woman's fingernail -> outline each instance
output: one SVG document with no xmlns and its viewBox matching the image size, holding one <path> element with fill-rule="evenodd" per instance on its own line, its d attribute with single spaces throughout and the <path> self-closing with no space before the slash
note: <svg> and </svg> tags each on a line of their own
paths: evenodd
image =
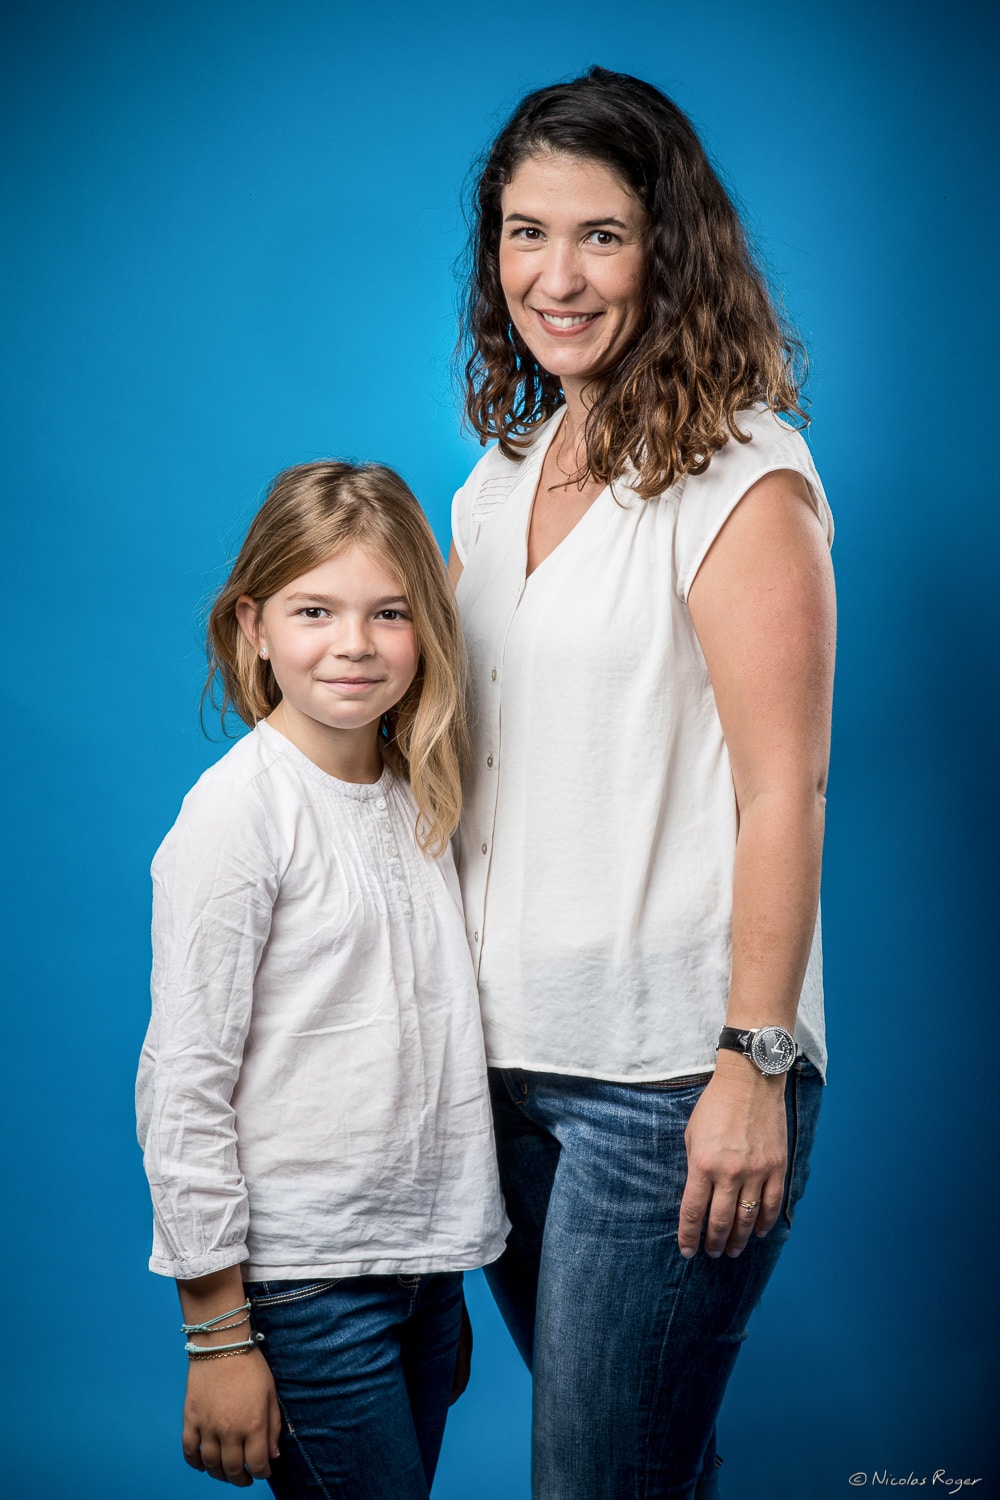
<svg viewBox="0 0 1000 1500">
<path fill-rule="evenodd" d="M 681 1256 L 687 1260 L 693 1257 L 696 1253 L 693 1248 L 683 1247 L 680 1251 Z"/>
</svg>

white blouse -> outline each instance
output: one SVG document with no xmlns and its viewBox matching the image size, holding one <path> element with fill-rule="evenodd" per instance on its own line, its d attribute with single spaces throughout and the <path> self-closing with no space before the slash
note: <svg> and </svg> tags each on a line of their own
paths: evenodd
<svg viewBox="0 0 1000 1500">
<path fill-rule="evenodd" d="M 620 1081 L 651 1081 L 711 1070 L 728 1000 L 731 960 L 731 906 L 737 815 L 730 763 L 704 658 L 687 607 L 688 592 L 704 557 L 735 505 L 757 479 L 779 468 L 801 473 L 831 541 L 834 528 L 824 493 L 804 439 L 762 407 L 738 417 L 750 443 L 728 442 L 701 476 L 689 476 L 653 500 L 641 500 L 623 483 L 604 490 L 558 547 L 526 578 L 528 524 L 544 455 L 563 410 L 544 423 L 521 464 L 490 449 L 454 499 L 452 536 L 464 569 L 457 589 L 471 660 L 474 756 L 461 831 L 461 878 L 469 940 L 477 966 L 489 1063 Z M 821 1070 L 825 1069 L 820 938 L 818 919 L 795 1028 L 800 1046 Z"/>
<path fill-rule="evenodd" d="M 189 1279 L 241 1262 L 248 1280 L 469 1269 L 501 1254 L 506 1230 L 496 1171 L 476 995 L 452 858 L 426 859 L 415 843 L 416 808 L 408 788 L 387 770 L 374 786 L 341 782 L 324 773 L 273 728 L 261 723 L 200 778 L 154 860 L 152 1016 L 136 1084 L 139 1132 L 155 1208 L 152 1271 Z"/>
</svg>

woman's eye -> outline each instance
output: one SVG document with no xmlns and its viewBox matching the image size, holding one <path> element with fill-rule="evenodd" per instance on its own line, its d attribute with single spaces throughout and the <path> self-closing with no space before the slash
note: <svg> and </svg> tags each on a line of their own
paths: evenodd
<svg viewBox="0 0 1000 1500">
<path fill-rule="evenodd" d="M 531 242 L 536 242 L 542 238 L 542 231 L 534 226 L 519 226 L 511 230 L 511 238 L 513 239 Z"/>
<path fill-rule="evenodd" d="M 620 237 L 611 231 L 599 230 L 594 230 L 591 236 L 592 242 L 602 247 L 608 247 L 620 243 Z"/>
</svg>

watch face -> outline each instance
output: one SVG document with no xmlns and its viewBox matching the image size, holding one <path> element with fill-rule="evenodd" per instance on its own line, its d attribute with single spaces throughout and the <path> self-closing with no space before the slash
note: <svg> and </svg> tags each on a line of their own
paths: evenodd
<svg viewBox="0 0 1000 1500">
<path fill-rule="evenodd" d="M 793 1037 L 783 1027 L 771 1026 L 760 1029 L 757 1033 L 752 1044 L 751 1053 L 752 1060 L 762 1073 L 768 1075 L 782 1074 L 790 1069 L 795 1059 L 796 1047 Z"/>
</svg>

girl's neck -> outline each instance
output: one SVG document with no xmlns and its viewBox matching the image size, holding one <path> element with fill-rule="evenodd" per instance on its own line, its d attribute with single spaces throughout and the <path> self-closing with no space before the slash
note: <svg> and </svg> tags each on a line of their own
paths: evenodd
<svg viewBox="0 0 1000 1500">
<path fill-rule="evenodd" d="M 378 742 L 378 722 L 356 729 L 336 729 L 317 722 L 290 708 L 283 699 L 265 721 L 326 774 L 340 781 L 372 785 L 383 775 L 384 766 Z"/>
</svg>

